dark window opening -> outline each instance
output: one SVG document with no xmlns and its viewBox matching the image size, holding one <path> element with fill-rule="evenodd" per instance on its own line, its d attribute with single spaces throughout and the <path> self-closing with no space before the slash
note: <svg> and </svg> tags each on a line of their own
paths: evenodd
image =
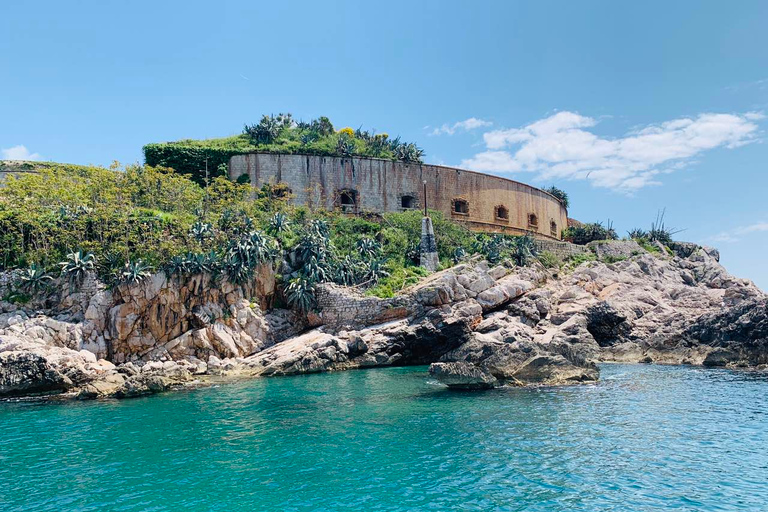
<svg viewBox="0 0 768 512">
<path fill-rule="evenodd" d="M 405 195 L 401 197 L 401 207 L 405 209 L 414 209 L 416 206 L 416 201 L 415 197 L 409 195 Z"/>
<path fill-rule="evenodd" d="M 495 209 L 495 218 L 501 220 L 509 220 L 509 209 L 502 205 L 498 205 Z"/>
<path fill-rule="evenodd" d="M 529 226 L 537 227 L 538 225 L 538 219 L 536 215 L 534 214 L 529 214 L 528 217 L 528 222 Z"/>
<path fill-rule="evenodd" d="M 339 194 L 339 204 L 343 212 L 354 212 L 356 208 L 357 204 L 357 195 L 356 191 L 352 190 L 342 190 Z"/>
<path fill-rule="evenodd" d="M 553 219 L 550 223 L 550 231 L 551 235 L 557 237 L 557 225 L 555 221 Z"/>
<path fill-rule="evenodd" d="M 468 202 L 462 199 L 454 199 L 453 204 L 453 212 L 457 214 L 468 215 L 469 211 Z"/>
</svg>

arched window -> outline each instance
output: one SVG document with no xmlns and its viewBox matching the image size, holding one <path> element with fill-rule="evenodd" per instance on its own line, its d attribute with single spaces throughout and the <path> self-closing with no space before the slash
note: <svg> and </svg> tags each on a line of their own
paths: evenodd
<svg viewBox="0 0 768 512">
<path fill-rule="evenodd" d="M 494 209 L 494 216 L 496 220 L 505 221 L 509 221 L 509 212 L 508 208 L 503 205 L 497 205 Z"/>
<path fill-rule="evenodd" d="M 529 227 L 537 228 L 538 226 L 538 219 L 536 215 L 537 214 L 529 213 L 528 216 L 528 223 Z"/>
<path fill-rule="evenodd" d="M 458 198 L 452 199 L 452 213 L 459 215 L 469 215 L 469 208 L 468 201 L 464 199 Z"/>
<path fill-rule="evenodd" d="M 558 231 L 557 224 L 554 220 L 550 220 L 550 232 L 551 236 L 556 237 L 558 236 Z"/>
<path fill-rule="evenodd" d="M 357 191 L 350 189 L 345 189 L 338 192 L 338 203 L 342 211 L 346 213 L 352 213 L 356 211 L 357 205 Z"/>
<path fill-rule="evenodd" d="M 402 196 L 401 197 L 401 207 L 404 209 L 412 209 L 416 208 L 416 199 L 414 196 L 410 195 L 404 195 Z"/>
</svg>

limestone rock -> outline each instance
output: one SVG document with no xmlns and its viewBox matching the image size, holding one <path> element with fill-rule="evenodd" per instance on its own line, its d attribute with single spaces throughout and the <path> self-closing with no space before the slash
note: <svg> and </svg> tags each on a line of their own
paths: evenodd
<svg viewBox="0 0 768 512">
<path fill-rule="evenodd" d="M 489 372 L 478 367 L 470 363 L 460 362 L 455 362 L 451 363 L 432 363 L 429 368 L 429 374 L 436 378 L 439 382 L 453 389 L 463 389 L 467 390 L 488 389 L 498 386 L 498 380 Z"/>
</svg>

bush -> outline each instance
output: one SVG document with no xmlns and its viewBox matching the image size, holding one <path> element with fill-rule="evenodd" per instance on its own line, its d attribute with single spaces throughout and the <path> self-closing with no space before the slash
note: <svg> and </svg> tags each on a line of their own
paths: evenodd
<svg viewBox="0 0 768 512">
<path fill-rule="evenodd" d="M 146 144 L 143 148 L 145 162 L 148 166 L 172 168 L 177 172 L 188 176 L 198 184 L 205 185 L 206 160 L 210 179 L 226 175 L 229 159 L 235 155 L 253 152 L 268 152 L 284 154 L 302 153 L 329 156 L 368 156 L 421 163 L 424 152 L 414 144 L 403 142 L 398 138 L 392 139 L 386 134 L 374 134 L 361 129 L 345 128 L 336 133 L 327 117 L 321 117 L 308 123 L 294 121 L 291 114 L 280 114 L 276 116 L 264 115 L 257 124 L 245 126 L 242 134 L 229 137 L 203 140 L 188 139 L 172 142 Z"/>
<path fill-rule="evenodd" d="M 557 198 L 566 209 L 569 207 L 569 197 L 567 193 L 563 190 L 556 187 L 553 185 L 548 188 L 544 189 L 547 192 Z"/>
<path fill-rule="evenodd" d="M 595 254 L 591 252 L 587 253 L 580 253 L 569 257 L 566 261 L 566 263 L 569 267 L 574 268 L 586 262 L 592 261 L 596 261 L 597 258 Z"/>
<path fill-rule="evenodd" d="M 595 222 L 567 228 L 564 231 L 564 238 L 573 243 L 579 245 L 585 245 L 590 242 L 604 240 L 615 240 L 619 238 L 609 221 L 608 226 L 604 226 L 599 222 Z"/>
<path fill-rule="evenodd" d="M 559 268 L 563 263 L 558 256 L 553 253 L 549 251 L 542 251 L 538 256 L 539 262 L 546 268 Z"/>
</svg>

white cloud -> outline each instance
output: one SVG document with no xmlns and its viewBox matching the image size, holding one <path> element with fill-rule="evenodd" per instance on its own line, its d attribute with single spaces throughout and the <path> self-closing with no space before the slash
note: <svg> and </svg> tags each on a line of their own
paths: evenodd
<svg viewBox="0 0 768 512">
<path fill-rule="evenodd" d="M 10 148 L 6 148 L 0 149 L 0 153 L 2 154 L 2 160 L 41 160 L 42 156 L 37 153 L 30 153 L 26 147 L 22 145 L 18 145 Z"/>
<path fill-rule="evenodd" d="M 744 235 L 762 232 L 768 232 L 768 222 L 759 222 L 754 224 L 738 227 L 729 231 L 725 231 L 711 237 L 710 240 L 717 242 L 738 242 Z"/>
<path fill-rule="evenodd" d="M 429 135 L 433 136 L 446 134 L 451 135 L 455 134 L 458 130 L 468 131 L 480 128 L 491 126 L 492 122 L 472 117 L 462 121 L 457 122 L 452 125 L 446 124 L 433 129 Z"/>
<path fill-rule="evenodd" d="M 587 130 L 598 124 L 595 119 L 570 112 L 560 112 L 520 128 L 487 131 L 483 136 L 487 150 L 462 161 L 462 166 L 481 171 L 502 172 L 528 171 L 536 173 L 538 178 L 545 180 L 562 179 L 589 179 L 594 185 L 630 193 L 643 187 L 661 184 L 658 177 L 688 164 L 701 152 L 718 147 L 735 148 L 756 141 L 758 130 L 757 122 L 766 118 L 762 112 L 750 112 L 743 114 L 723 114 L 705 113 L 692 118 L 681 118 L 634 130 L 619 138 L 603 138 Z"/>
</svg>

